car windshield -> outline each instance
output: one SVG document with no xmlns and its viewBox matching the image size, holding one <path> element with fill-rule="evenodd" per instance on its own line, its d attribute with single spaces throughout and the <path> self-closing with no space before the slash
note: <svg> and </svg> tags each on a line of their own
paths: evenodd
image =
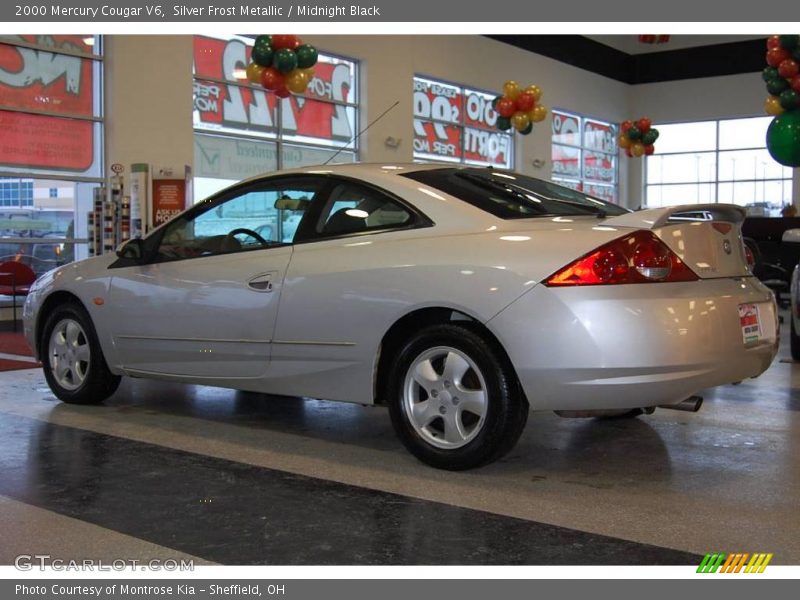
<svg viewBox="0 0 800 600">
<path fill-rule="evenodd" d="M 626 214 L 627 210 L 616 205 L 556 184 L 516 173 L 491 169 L 469 168 L 465 169 L 444 168 L 410 172 L 404 176 L 451 195 L 503 219 L 513 219 L 552 216 L 592 216 L 602 217 Z"/>
</svg>

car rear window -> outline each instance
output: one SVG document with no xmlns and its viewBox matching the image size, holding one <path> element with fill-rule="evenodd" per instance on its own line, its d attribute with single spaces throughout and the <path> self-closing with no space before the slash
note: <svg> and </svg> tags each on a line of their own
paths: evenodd
<svg viewBox="0 0 800 600">
<path fill-rule="evenodd" d="M 511 172 L 489 169 L 469 168 L 465 169 L 443 168 L 404 173 L 404 176 L 451 195 L 503 219 L 513 219 L 552 216 L 612 216 L 628 213 L 626 209 L 575 190 L 546 181 Z"/>
</svg>

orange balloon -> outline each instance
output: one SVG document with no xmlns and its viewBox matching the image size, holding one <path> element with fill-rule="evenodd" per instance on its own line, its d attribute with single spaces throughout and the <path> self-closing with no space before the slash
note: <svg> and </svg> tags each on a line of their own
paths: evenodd
<svg viewBox="0 0 800 600">
<path fill-rule="evenodd" d="M 301 69 L 295 69 L 287 74 L 285 83 L 288 90 L 294 93 L 299 94 L 304 93 L 308 85 L 308 79 L 306 73 Z"/>
<path fill-rule="evenodd" d="M 547 108 L 543 105 L 537 104 L 534 108 L 530 113 L 532 121 L 537 123 L 542 121 L 546 118 L 547 114 Z"/>
<path fill-rule="evenodd" d="M 773 116 L 777 116 L 783 113 L 784 109 L 781 105 L 778 97 L 771 95 L 766 99 L 764 109 L 766 113 Z"/>
<path fill-rule="evenodd" d="M 618 144 L 620 148 L 625 149 L 630 147 L 631 146 L 631 142 L 629 138 L 625 134 L 621 134 L 618 138 Z"/>
<path fill-rule="evenodd" d="M 526 129 L 530 124 L 531 120 L 527 113 L 523 112 L 517 112 L 512 116 L 511 120 L 514 127 L 516 129 L 519 131 Z"/>
<path fill-rule="evenodd" d="M 246 74 L 248 81 L 254 84 L 261 84 L 264 67 L 259 65 L 255 63 L 250 63 L 246 69 Z"/>
<path fill-rule="evenodd" d="M 503 87 L 503 95 L 511 99 L 512 100 L 516 100 L 522 90 L 519 85 L 516 81 L 510 80 L 506 81 Z"/>
<path fill-rule="evenodd" d="M 644 155 L 645 151 L 645 145 L 640 142 L 634 142 L 630 147 L 632 154 L 636 157 L 640 157 Z"/>
<path fill-rule="evenodd" d="M 531 93 L 536 101 L 540 100 L 542 96 L 542 90 L 536 85 L 531 84 L 524 91 Z"/>
</svg>

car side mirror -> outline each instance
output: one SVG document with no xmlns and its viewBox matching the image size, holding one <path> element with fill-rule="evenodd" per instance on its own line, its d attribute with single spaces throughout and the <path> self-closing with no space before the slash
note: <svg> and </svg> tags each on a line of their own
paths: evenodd
<svg viewBox="0 0 800 600">
<path fill-rule="evenodd" d="M 144 244 L 142 239 L 138 238 L 134 238 L 123 243 L 116 249 L 116 255 L 120 258 L 138 261 L 142 259 L 144 255 Z"/>
</svg>

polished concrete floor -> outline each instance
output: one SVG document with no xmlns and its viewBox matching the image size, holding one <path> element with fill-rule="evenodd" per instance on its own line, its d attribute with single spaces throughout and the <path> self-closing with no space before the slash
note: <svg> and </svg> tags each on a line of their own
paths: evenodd
<svg viewBox="0 0 800 600">
<path fill-rule="evenodd" d="M 125 379 L 115 397 L 98 407 L 69 406 L 55 401 L 38 369 L 0 373 L 0 564 L 9 564 L 17 554 L 46 553 L 56 557 L 104 558 L 195 557 L 197 561 L 230 564 L 696 564 L 705 552 L 773 552 L 775 564 L 800 564 L 800 365 L 790 364 L 785 347 L 768 372 L 758 379 L 705 391 L 706 403 L 699 414 L 664 410 L 633 420 L 562 419 L 551 413 L 533 413 L 520 443 L 505 460 L 465 474 L 436 471 L 416 462 L 395 439 L 385 409 Z"/>
</svg>

